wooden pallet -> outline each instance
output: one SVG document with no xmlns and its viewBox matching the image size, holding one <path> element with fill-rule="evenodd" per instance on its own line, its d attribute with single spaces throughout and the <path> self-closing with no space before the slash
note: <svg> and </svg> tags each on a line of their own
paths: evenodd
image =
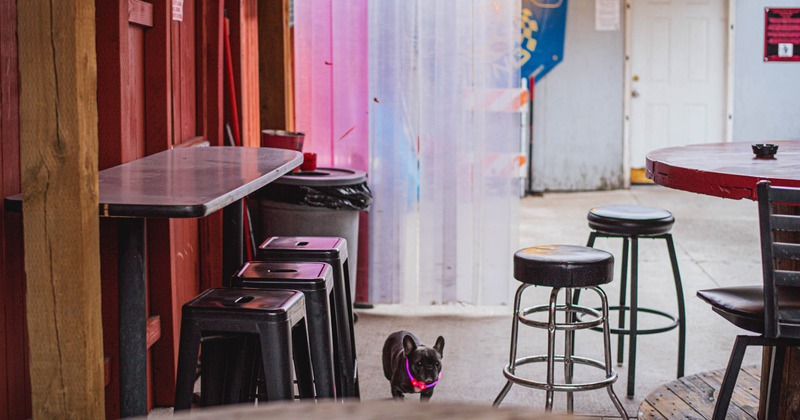
<svg viewBox="0 0 800 420">
<path fill-rule="evenodd" d="M 711 419 L 716 401 L 716 396 L 724 374 L 724 369 L 684 377 L 663 385 L 650 393 L 640 405 L 639 414 L 639 419 Z M 742 368 L 737 381 L 728 412 L 727 419 L 756 419 L 758 410 L 760 379 L 760 367 L 754 365 Z"/>
</svg>

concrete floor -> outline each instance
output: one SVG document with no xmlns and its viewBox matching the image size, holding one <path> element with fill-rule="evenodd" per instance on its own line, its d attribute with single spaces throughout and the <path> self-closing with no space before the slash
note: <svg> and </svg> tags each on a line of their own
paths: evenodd
<svg viewBox="0 0 800 420">
<path fill-rule="evenodd" d="M 696 290 L 726 285 L 754 284 L 761 282 L 756 203 L 748 201 L 732 201 L 647 185 L 624 190 L 570 193 L 553 193 L 522 199 L 520 210 L 520 248 L 548 244 L 585 244 L 588 237 L 586 214 L 592 206 L 608 204 L 641 204 L 669 209 L 677 219 L 673 229 L 686 301 L 687 322 L 686 375 L 725 368 L 735 335 L 742 332 L 711 311 L 710 307 L 695 297 Z M 511 324 L 510 306 L 477 306 L 460 304 L 433 306 L 381 305 L 358 311 L 356 330 L 362 401 L 390 399 L 390 387 L 382 372 L 381 351 L 385 338 L 392 332 L 403 329 L 413 332 L 428 346 L 440 335 L 445 338 L 442 380 L 436 387 L 432 402 L 463 402 L 491 405 L 505 383 L 502 370 L 508 361 Z M 625 397 L 628 361 L 613 366 L 620 376 L 614 388 L 630 417 L 636 417 L 640 403 L 651 390 L 676 378 L 677 330 L 639 338 L 635 396 Z M 640 245 L 640 305 L 674 312 L 676 308 L 674 287 L 665 244 L 660 240 L 641 240 Z M 604 389 L 575 393 L 575 414 L 579 417 L 619 417 Z M 528 408 L 534 417 L 543 412 L 545 392 L 514 385 L 504 401 L 502 406 Z M 521 328 L 518 356 L 546 353 L 546 331 Z M 602 360 L 602 334 L 591 331 L 578 331 L 575 354 Z M 529 288 L 523 298 L 523 307 L 547 303 L 549 288 Z M 621 240 L 599 239 L 595 246 L 616 255 L 615 273 L 619 273 Z M 577 366 L 575 381 L 591 381 L 601 377 L 595 369 Z M 544 366 L 528 366 L 517 368 L 517 373 L 539 379 L 545 376 Z M 611 305 L 618 301 L 619 280 L 604 286 Z M 749 349 L 744 363 L 760 365 L 760 349 Z M 564 394 L 556 393 L 554 413 L 564 413 L 566 409 Z M 640 323 L 645 326 L 661 325 L 661 319 L 641 315 Z M 152 410 L 149 417 L 171 416 L 170 407 Z M 616 355 L 617 341 L 612 336 L 612 350 Z M 408 396 L 409 403 L 416 403 L 418 396 Z M 593 299 L 587 298 L 583 303 L 593 306 Z M 517 282 L 512 279 L 497 279 L 498 282 Z"/>
<path fill-rule="evenodd" d="M 756 206 L 755 202 L 726 200 L 648 185 L 633 187 L 629 190 L 576 193 L 553 193 L 522 199 L 520 215 L 520 247 L 548 244 L 585 244 L 588 234 L 586 215 L 589 207 L 606 204 L 641 204 L 669 209 L 677 219 L 673 229 L 686 300 L 687 322 L 686 375 L 724 368 L 738 329 L 714 314 L 708 306 L 695 297 L 696 290 L 725 285 L 752 284 L 761 282 Z M 511 321 L 511 307 L 480 307 L 458 304 L 438 306 L 414 307 L 399 305 L 377 305 L 372 309 L 359 310 L 359 320 L 356 325 L 362 400 L 389 399 L 390 390 L 381 368 L 381 350 L 385 337 L 395 330 L 405 329 L 413 332 L 424 342 L 431 346 L 439 334 L 446 339 L 443 376 L 431 401 L 459 401 L 490 405 L 505 383 L 501 368 L 508 362 Z M 635 396 L 625 397 L 628 361 L 614 367 L 620 376 L 614 388 L 630 416 L 636 417 L 640 403 L 655 387 L 676 378 L 677 330 L 639 338 Z M 641 240 L 640 245 L 640 305 L 674 312 L 676 308 L 674 288 L 664 240 Z M 605 391 L 595 390 L 575 394 L 575 414 L 594 416 L 618 416 Z M 502 406 L 528 407 L 534 412 L 543 412 L 545 392 L 514 385 Z M 590 331 L 579 331 L 575 354 L 602 359 L 602 334 Z M 520 355 L 545 353 L 546 332 L 523 327 L 520 334 Z M 619 273 L 621 240 L 599 239 L 595 246 L 613 253 L 618 261 L 614 272 Z M 523 300 L 524 306 L 545 303 L 549 292 L 543 288 L 530 288 Z M 592 380 L 598 377 L 596 370 L 578 366 L 575 380 Z M 604 287 L 613 306 L 618 299 L 618 279 Z M 519 374 L 543 377 L 544 368 L 528 366 L 517 369 Z M 760 364 L 760 349 L 748 350 L 745 364 Z M 556 393 L 554 412 L 565 412 L 565 396 Z M 662 320 L 642 315 L 641 324 L 654 326 Z M 612 336 L 612 349 L 617 350 L 616 340 Z M 497 278 L 497 282 L 516 281 Z"/>
</svg>

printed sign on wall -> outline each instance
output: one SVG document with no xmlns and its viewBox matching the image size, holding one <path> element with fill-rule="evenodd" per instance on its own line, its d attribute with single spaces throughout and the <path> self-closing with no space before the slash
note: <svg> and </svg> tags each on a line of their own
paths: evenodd
<svg viewBox="0 0 800 420">
<path fill-rule="evenodd" d="M 562 60 L 563 54 L 567 12 L 567 0 L 522 0 L 521 34 L 518 58 L 521 69 L 520 76 L 526 78 L 532 76 L 538 81 Z"/>
<path fill-rule="evenodd" d="M 764 62 L 775 61 L 800 61 L 800 8 L 765 8 L 765 35 Z"/>
<path fill-rule="evenodd" d="M 171 8 L 172 14 L 172 20 L 177 21 L 183 21 L 183 6 L 184 0 L 172 0 Z"/>
</svg>

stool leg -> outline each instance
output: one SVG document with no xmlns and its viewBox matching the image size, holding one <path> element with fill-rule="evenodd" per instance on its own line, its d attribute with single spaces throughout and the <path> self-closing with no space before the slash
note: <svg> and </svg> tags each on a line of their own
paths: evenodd
<svg viewBox="0 0 800 420">
<path fill-rule="evenodd" d="M 176 411 L 190 409 L 192 400 L 196 369 L 199 351 L 200 339 L 201 334 L 197 325 L 185 317 L 182 322 L 180 337 L 178 367 L 177 365 L 176 388 L 175 403 L 174 408 Z"/>
<path fill-rule="evenodd" d="M 334 294 L 337 313 L 342 313 L 343 317 L 339 318 L 334 333 L 337 344 L 338 358 L 335 362 L 339 365 L 340 378 L 341 384 L 339 391 L 344 398 L 360 398 L 360 393 L 358 383 L 358 378 L 355 341 L 353 322 L 351 294 L 349 288 L 349 272 L 344 262 L 333 262 L 336 280 L 334 288 Z"/>
<path fill-rule="evenodd" d="M 293 380 L 291 370 L 292 356 L 290 334 L 290 326 L 287 322 L 279 325 L 258 324 L 259 336 L 261 346 L 262 364 L 265 373 L 264 377 L 267 401 L 293 400 Z"/>
<path fill-rule="evenodd" d="M 333 350 L 333 369 L 335 384 L 335 394 L 337 399 L 342 399 L 343 395 L 343 390 L 345 389 L 344 380 L 342 369 L 341 356 L 340 351 L 341 345 L 339 341 L 340 339 L 337 329 L 340 324 L 345 322 L 344 320 L 345 314 L 340 313 L 341 309 L 337 306 L 336 297 L 336 291 L 329 296 L 329 303 L 331 318 L 331 326 Z"/>
<path fill-rule="evenodd" d="M 231 356 L 229 361 L 231 373 L 230 378 L 224 385 L 227 389 L 226 394 L 225 404 L 234 404 L 254 401 L 255 389 L 257 379 L 259 351 L 258 350 L 258 339 L 253 333 L 241 336 L 235 337 L 237 339 L 229 341 L 229 346 L 237 346 L 229 350 Z"/>
<path fill-rule="evenodd" d="M 314 378 L 311 357 L 307 318 L 305 318 L 297 323 L 292 329 L 292 352 L 297 380 L 299 395 L 301 399 L 308 398 L 314 398 L 315 394 Z"/>
<path fill-rule="evenodd" d="M 550 295 L 548 317 L 548 340 L 547 363 L 546 402 L 545 411 L 550 413 L 552 410 L 554 393 L 553 389 L 554 381 L 555 345 L 556 321 L 557 296 L 560 289 L 558 288 L 553 288 Z"/>
<path fill-rule="evenodd" d="M 625 313 L 626 301 L 628 269 L 629 247 L 629 237 L 622 237 L 623 241 L 620 282 L 618 330 L 623 330 L 625 326 Z M 618 341 L 617 354 L 617 364 L 621 367 L 624 357 L 624 334 L 618 334 L 617 341 Z"/>
<path fill-rule="evenodd" d="M 573 376 L 573 364 L 572 357 L 574 353 L 574 342 L 575 330 L 565 330 L 565 337 L 564 367 L 565 383 L 571 385 Z M 565 307 L 566 323 L 571 324 L 575 322 L 576 316 L 572 309 L 572 288 L 565 288 Z M 567 410 L 569 414 L 573 414 L 573 392 L 569 390 L 566 394 L 567 400 Z"/>
<path fill-rule="evenodd" d="M 594 244 L 597 236 L 597 232 L 595 231 L 591 231 L 590 234 L 589 238 L 587 242 L 587 247 L 593 247 Z"/>
<path fill-rule="evenodd" d="M 629 357 L 627 393 L 628 397 L 633 397 L 635 388 L 636 351 L 637 350 L 638 306 L 638 238 L 634 235 L 631 239 L 632 246 L 631 259 L 631 278 L 630 291 L 631 297 L 630 312 Z"/>
<path fill-rule="evenodd" d="M 353 292 L 350 287 L 350 269 L 348 260 L 346 260 L 341 262 L 345 285 L 344 289 L 347 303 L 346 307 L 347 313 L 347 319 L 349 327 L 349 332 L 351 355 L 351 359 L 352 379 L 352 397 L 356 398 L 360 398 L 360 392 L 356 346 L 354 329 L 353 298 Z"/>
<path fill-rule="evenodd" d="M 603 291 L 597 287 L 592 288 L 600 297 L 601 301 L 603 321 L 604 357 L 606 377 L 612 376 L 613 372 L 611 368 L 610 330 L 608 317 L 609 311 L 607 297 Z M 609 395 L 615 407 L 624 420 L 629 418 L 620 401 L 613 390 L 612 384 L 610 384 L 606 387 Z"/>
<path fill-rule="evenodd" d="M 511 340 L 509 362 L 509 371 L 513 373 L 515 371 L 518 334 L 519 320 L 519 313 L 520 309 L 522 292 L 530 285 L 527 284 L 522 284 L 517 290 L 515 297 L 513 309 L 512 324 Z M 505 385 L 496 398 L 493 403 L 493 407 L 498 407 L 509 391 L 513 383 L 511 381 L 507 381 Z"/>
<path fill-rule="evenodd" d="M 678 304 L 679 330 L 678 358 L 677 377 L 679 378 L 684 376 L 685 356 L 685 331 L 686 327 L 685 308 L 684 299 L 680 274 L 674 245 L 671 233 L 664 235 L 667 243 L 674 279 Z"/>
<path fill-rule="evenodd" d="M 308 317 L 306 319 L 309 331 L 308 337 L 310 347 L 313 349 L 311 353 L 315 383 L 315 387 L 318 398 L 335 398 L 335 393 L 331 323 L 331 309 L 328 304 L 329 298 L 326 290 L 306 293 Z"/>
<path fill-rule="evenodd" d="M 228 378 L 230 361 L 229 352 L 232 347 L 231 342 L 236 337 L 225 335 L 208 335 L 201 337 L 200 372 L 201 372 L 200 389 L 200 406 L 205 407 L 217 406 L 225 404 L 225 400 L 226 378 Z"/>
</svg>

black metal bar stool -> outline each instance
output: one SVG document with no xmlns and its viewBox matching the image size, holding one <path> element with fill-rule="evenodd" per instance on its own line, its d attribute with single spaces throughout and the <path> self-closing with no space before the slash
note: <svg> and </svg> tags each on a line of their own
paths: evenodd
<svg viewBox="0 0 800 420">
<path fill-rule="evenodd" d="M 675 219 L 669 211 L 663 209 L 637 205 L 609 205 L 591 208 L 587 216 L 589 226 L 592 230 L 586 245 L 593 248 L 596 238 L 619 238 L 623 239 L 619 306 L 610 306 L 610 310 L 619 312 L 618 328 L 612 328 L 610 333 L 618 335 L 617 363 L 622 364 L 624 351 L 624 336 L 629 335 L 629 359 L 627 389 L 627 396 L 634 396 L 637 347 L 637 335 L 662 333 L 677 328 L 679 336 L 678 345 L 677 378 L 684 376 L 685 354 L 685 306 L 679 269 L 673 239 L 670 231 Z M 638 242 L 639 238 L 652 239 L 664 239 L 667 245 L 676 292 L 678 311 L 677 315 L 651 308 L 638 306 Z M 644 329 L 638 327 L 638 312 L 648 313 L 669 319 L 670 323 L 664 326 Z M 630 257 L 630 305 L 626 305 L 626 298 L 629 255 Z M 630 321 L 629 328 L 625 328 L 625 312 L 629 312 Z"/>
<path fill-rule="evenodd" d="M 336 398 L 336 393 L 333 356 L 332 327 L 339 315 L 335 311 L 333 291 L 333 271 L 328 263 L 287 263 L 247 262 L 231 279 L 231 286 L 235 288 L 248 288 L 272 290 L 299 290 L 305 295 L 308 331 L 317 398 Z"/>
<path fill-rule="evenodd" d="M 333 268 L 334 284 L 334 312 L 345 316 L 337 316 L 334 331 L 334 359 L 336 364 L 337 377 L 341 380 L 337 384 L 337 395 L 346 398 L 360 398 L 357 356 L 356 352 L 352 305 L 352 295 L 349 285 L 349 273 L 347 243 L 344 238 L 336 237 L 270 237 L 258 247 L 257 257 L 260 261 L 275 262 L 322 262 L 330 264 Z"/>
<path fill-rule="evenodd" d="M 183 306 L 180 343 L 176 382 L 175 410 L 188 410 L 191 406 L 199 348 L 202 335 L 222 333 L 256 335 L 260 346 L 262 366 L 265 372 L 265 385 L 268 401 L 294 399 L 293 365 L 300 398 L 314 398 L 313 377 L 306 323 L 305 300 L 302 292 L 223 288 L 207 290 Z M 232 383 L 232 390 L 226 391 L 234 396 L 234 401 L 241 393 L 241 383 Z"/>
<path fill-rule="evenodd" d="M 514 383 L 547 391 L 545 411 L 552 411 L 554 391 L 567 392 L 567 409 L 570 414 L 573 410 L 573 392 L 597 389 L 605 387 L 617 411 L 627 420 L 627 414 L 613 390 L 613 384 L 617 379 L 617 374 L 611 367 L 611 358 L 607 300 L 605 294 L 599 286 L 612 281 L 614 257 L 607 252 L 586 247 L 563 245 L 552 245 L 527 248 L 517 251 L 514 256 L 514 277 L 522 283 L 517 290 L 514 303 L 509 363 L 505 367 L 503 372 L 507 382 L 492 405 L 499 406 Z M 604 331 L 604 362 L 574 355 L 574 334 L 576 330 L 599 327 Z M 548 346 L 547 355 L 539 355 L 516 358 L 519 323 L 548 331 Z M 520 309 L 522 292 L 531 285 L 552 287 L 548 305 L 541 305 Z M 573 304 L 572 293 L 575 288 L 583 288 L 594 291 L 601 298 L 601 311 Z M 547 362 L 547 376 L 545 382 L 524 378 L 514 373 L 518 366 L 538 362 Z M 595 382 L 573 383 L 572 376 L 575 363 L 603 370 L 605 377 Z M 556 331 L 565 331 L 565 351 L 561 356 L 555 353 Z M 565 383 L 556 383 L 554 379 L 555 361 L 564 363 Z M 528 315 L 548 311 L 548 322 L 537 321 Z M 565 305 L 557 305 L 557 297 L 562 288 L 565 292 Z M 556 318 L 557 312 L 565 313 L 565 322 L 559 323 Z M 576 314 L 594 317 L 588 320 L 577 320 Z"/>
</svg>

